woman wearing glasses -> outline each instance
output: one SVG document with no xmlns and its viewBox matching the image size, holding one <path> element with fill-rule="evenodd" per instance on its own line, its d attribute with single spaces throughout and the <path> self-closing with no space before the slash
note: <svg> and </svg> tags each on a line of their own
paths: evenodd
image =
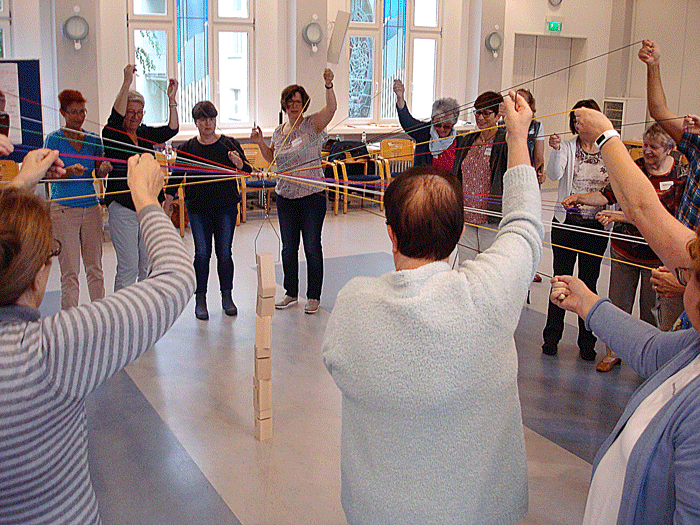
<svg viewBox="0 0 700 525">
<path fill-rule="evenodd" d="M 47 135 L 43 147 L 60 151 L 60 157 L 66 167 L 63 181 L 51 184 L 51 216 L 55 237 L 63 247 L 58 258 L 61 271 L 61 307 L 65 309 L 79 305 L 79 280 L 81 254 L 85 270 L 90 300 L 102 299 L 105 294 L 102 266 L 102 235 L 103 227 L 102 214 L 92 181 L 93 171 L 100 177 L 106 176 L 113 169 L 109 162 L 96 160 L 104 155 L 102 142 L 99 136 L 82 128 L 87 115 L 86 100 L 78 90 L 64 90 L 59 94 L 60 112 L 66 122 L 64 127 Z"/>
<path fill-rule="evenodd" d="M 124 80 L 113 107 L 106 126 L 101 130 L 107 158 L 125 161 L 134 154 L 139 154 L 147 150 L 153 151 L 155 144 L 162 144 L 174 137 L 178 133 L 179 125 L 176 99 L 178 84 L 175 79 L 169 79 L 167 94 L 169 105 L 169 121 L 167 125 L 154 127 L 142 124 L 145 101 L 141 94 L 130 90 L 136 68 L 130 64 L 124 68 Z M 115 292 L 146 277 L 148 261 L 133 202 L 126 181 L 126 162 L 115 163 L 111 177 L 118 180 L 108 180 L 105 201 L 108 206 L 110 234 L 117 258 L 117 267 L 114 286 Z M 164 198 L 162 191 L 158 198 L 162 202 Z"/>
<path fill-rule="evenodd" d="M 405 132 L 416 142 L 414 157 L 414 166 L 429 165 L 452 172 L 456 153 L 456 134 L 454 127 L 458 120 L 460 110 L 458 102 L 452 98 L 442 98 L 435 101 L 432 108 L 430 125 L 414 118 L 409 111 L 404 98 L 405 88 L 401 80 L 395 79 L 393 87 L 397 100 L 396 104 L 400 123 Z"/>
<path fill-rule="evenodd" d="M 465 260 L 474 258 L 492 244 L 500 218 L 501 208 L 501 198 L 503 191 L 503 176 L 507 168 L 507 146 L 505 140 L 505 127 L 496 127 L 503 98 L 500 94 L 488 90 L 477 97 L 474 104 L 476 123 L 480 133 L 471 133 L 460 137 L 457 146 L 457 153 L 453 172 L 462 182 L 465 199 L 465 228 L 458 247 L 460 264 Z M 476 210 L 483 210 L 491 213 L 486 213 Z"/>
</svg>

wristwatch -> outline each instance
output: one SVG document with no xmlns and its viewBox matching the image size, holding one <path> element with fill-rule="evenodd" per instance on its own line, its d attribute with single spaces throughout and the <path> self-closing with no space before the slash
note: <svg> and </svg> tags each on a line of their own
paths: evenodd
<svg viewBox="0 0 700 525">
<path fill-rule="evenodd" d="M 600 150 L 605 143 L 612 138 L 616 137 L 620 138 L 620 134 L 614 129 L 604 131 L 601 135 L 596 138 L 595 143 L 599 150 Z"/>
</svg>

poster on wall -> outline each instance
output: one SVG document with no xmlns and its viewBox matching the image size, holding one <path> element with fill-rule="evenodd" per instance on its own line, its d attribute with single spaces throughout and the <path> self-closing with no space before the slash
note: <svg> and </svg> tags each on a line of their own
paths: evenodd
<svg viewBox="0 0 700 525">
<path fill-rule="evenodd" d="M 16 62 L 0 62 L 0 89 L 5 95 L 5 105 L 4 112 L 8 114 L 10 118 L 9 138 L 13 144 L 22 144 L 22 136 L 20 112 L 20 100 L 18 66 Z"/>
</svg>

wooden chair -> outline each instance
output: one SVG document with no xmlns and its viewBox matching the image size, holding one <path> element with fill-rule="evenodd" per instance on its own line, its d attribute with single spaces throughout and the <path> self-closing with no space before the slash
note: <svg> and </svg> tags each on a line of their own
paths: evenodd
<svg viewBox="0 0 700 525">
<path fill-rule="evenodd" d="M 12 180 L 16 177 L 19 172 L 19 167 L 17 163 L 13 161 L 9 160 L 0 160 L 0 173 L 2 182 L 8 182 Z"/>
<path fill-rule="evenodd" d="M 258 178 L 254 175 L 240 179 L 240 190 L 242 197 L 241 209 L 242 221 L 245 223 L 247 219 L 247 196 L 248 192 L 258 192 L 259 196 L 264 190 L 266 194 L 265 210 L 269 214 L 271 198 L 271 193 L 276 184 L 276 180 Z M 241 144 L 246 157 L 253 170 L 253 173 L 259 174 L 269 167 L 270 163 L 265 160 L 257 144 Z"/>
<path fill-rule="evenodd" d="M 380 155 L 385 164 L 385 180 L 387 186 L 390 182 L 392 176 L 409 168 L 413 165 L 415 143 L 409 139 L 392 138 L 380 141 Z"/>
<path fill-rule="evenodd" d="M 329 200 L 332 196 L 333 203 L 334 215 L 338 215 L 339 211 L 339 205 L 341 193 L 341 187 L 339 175 L 339 162 L 322 159 L 322 164 L 326 178 L 330 178 L 328 172 L 332 173 L 335 183 L 335 188 L 329 188 Z"/>
<path fill-rule="evenodd" d="M 632 159 L 636 161 L 637 160 L 643 156 L 643 152 L 642 148 L 633 148 L 629 150 L 629 153 Z"/>
<path fill-rule="evenodd" d="M 385 164 L 382 159 L 378 159 L 363 155 L 358 157 L 353 155 L 349 152 L 345 152 L 345 157 L 336 161 L 337 167 L 342 174 L 342 179 L 343 213 L 347 213 L 347 207 L 350 196 L 352 196 L 351 189 L 362 190 L 362 195 L 359 196 L 362 208 L 366 197 L 366 190 L 368 185 L 383 192 L 385 185 Z M 353 173 L 353 171 L 348 169 L 354 166 L 362 166 L 362 174 Z M 380 211 L 383 211 L 383 195 L 380 195 L 379 200 Z M 374 174 L 370 173 L 368 168 L 373 165 L 375 166 Z M 376 195 L 372 194 L 376 200 Z M 335 206 L 337 206 L 337 197 Z"/>
<path fill-rule="evenodd" d="M 187 226 L 186 216 L 185 193 L 184 187 L 185 181 L 184 176 L 178 187 L 177 195 L 175 199 L 178 201 L 178 213 L 179 222 L 178 220 L 180 234 L 184 239 L 186 224 Z M 161 164 L 164 174 L 165 185 L 167 185 L 169 177 L 169 173 L 168 168 L 171 163 L 163 152 L 155 152 L 155 159 Z"/>
</svg>

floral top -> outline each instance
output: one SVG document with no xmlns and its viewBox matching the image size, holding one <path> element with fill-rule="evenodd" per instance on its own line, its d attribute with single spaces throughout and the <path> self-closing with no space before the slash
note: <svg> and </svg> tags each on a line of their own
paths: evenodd
<svg viewBox="0 0 700 525">
<path fill-rule="evenodd" d="M 462 162 L 461 167 L 462 171 L 464 199 L 466 207 L 486 210 L 491 189 L 491 181 L 490 158 L 492 147 L 492 142 L 470 146 L 468 151 Z M 472 224 L 484 224 L 488 222 L 487 215 L 481 213 L 469 211 L 465 211 L 465 222 Z"/>
<path fill-rule="evenodd" d="M 313 119 L 313 115 L 307 117 L 294 129 L 288 135 L 283 132 L 284 124 L 279 125 L 273 133 L 272 138 L 277 168 L 276 173 L 286 177 L 277 179 L 276 193 L 284 198 L 293 199 L 301 198 L 324 190 L 325 186 L 314 182 L 314 179 L 323 181 L 324 174 L 321 165 L 321 149 L 326 137 L 325 131 L 319 133 L 316 129 Z M 289 180 L 286 176 L 298 178 L 299 182 Z"/>
<path fill-rule="evenodd" d="M 587 152 L 581 147 L 580 140 L 576 144 L 574 174 L 572 185 L 572 194 L 577 193 L 587 193 L 595 191 L 602 191 L 608 184 L 609 180 L 606 168 L 603 162 L 602 156 L 600 152 L 592 153 Z M 602 210 L 605 206 L 598 206 L 580 205 L 578 211 L 580 219 L 595 220 L 596 213 Z"/>
</svg>

